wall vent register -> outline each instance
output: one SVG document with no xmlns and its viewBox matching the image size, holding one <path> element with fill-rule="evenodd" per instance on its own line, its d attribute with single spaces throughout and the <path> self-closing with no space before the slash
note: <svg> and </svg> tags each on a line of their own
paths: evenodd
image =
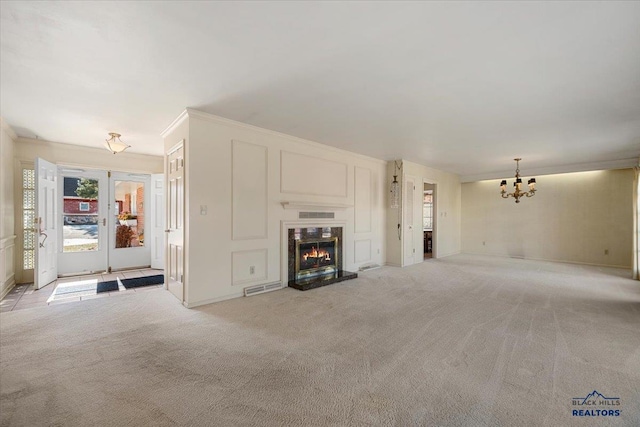
<svg viewBox="0 0 640 427">
<path fill-rule="evenodd" d="M 299 212 L 299 216 L 298 214 L 299 219 L 334 219 L 335 217 L 335 213 L 333 212 Z"/>
</svg>

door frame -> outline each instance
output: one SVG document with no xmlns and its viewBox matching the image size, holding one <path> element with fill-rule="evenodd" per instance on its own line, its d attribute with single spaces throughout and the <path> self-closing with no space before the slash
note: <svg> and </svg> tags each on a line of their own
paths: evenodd
<svg viewBox="0 0 640 427">
<path fill-rule="evenodd" d="M 67 276 L 98 273 L 106 271 L 108 259 L 108 224 L 109 182 L 107 171 L 100 169 L 83 168 L 61 165 L 57 165 L 58 173 L 58 197 L 59 209 L 56 213 L 59 227 L 57 256 L 59 268 L 58 276 Z M 97 179 L 99 183 L 98 206 L 98 250 L 89 252 L 64 252 L 64 177 Z M 81 269 L 82 266 L 89 266 L 85 269 Z M 76 265 L 81 267 L 76 269 Z"/>
<path fill-rule="evenodd" d="M 437 180 L 423 178 L 422 181 L 423 182 L 422 186 L 420 206 L 421 206 L 421 226 L 420 228 L 422 233 L 422 218 L 423 204 L 422 202 L 424 194 L 424 185 L 426 184 L 433 185 L 433 206 L 432 219 L 433 223 L 432 230 L 432 255 L 431 259 L 435 259 L 438 258 L 438 231 L 438 222 L 439 190 L 439 186 Z M 425 262 L 424 257 L 422 257 L 422 262 Z"/>
<path fill-rule="evenodd" d="M 147 237 L 153 237 L 147 234 L 151 227 L 147 224 L 147 219 L 151 217 L 151 209 L 152 209 L 150 193 L 151 191 L 151 174 L 134 173 L 114 171 L 108 171 L 109 198 L 107 222 L 108 232 L 107 271 L 114 271 L 139 268 L 151 268 L 151 250 L 150 246 L 152 239 L 147 240 Z M 116 248 L 116 228 L 118 221 L 115 214 L 115 185 L 116 181 L 122 181 L 140 183 L 144 184 L 144 198 L 143 203 L 145 228 L 144 232 L 145 238 L 145 245 L 138 247 Z M 146 209 L 150 209 L 149 214 Z"/>
</svg>

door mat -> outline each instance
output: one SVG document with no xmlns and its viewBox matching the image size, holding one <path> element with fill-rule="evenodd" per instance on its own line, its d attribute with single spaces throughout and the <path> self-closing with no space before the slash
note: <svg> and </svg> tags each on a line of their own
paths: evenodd
<svg viewBox="0 0 640 427">
<path fill-rule="evenodd" d="M 154 275 L 152 276 L 148 276 L 136 278 L 126 279 L 121 280 L 122 285 L 127 289 L 146 286 L 157 285 L 164 283 L 164 275 Z"/>
<path fill-rule="evenodd" d="M 80 292 L 86 292 L 91 291 L 96 289 L 96 285 L 97 281 L 93 280 L 94 281 L 89 281 L 82 283 L 74 284 L 70 284 L 64 283 L 57 286 L 54 293 L 57 295 L 70 294 Z"/>
<path fill-rule="evenodd" d="M 118 281 L 116 280 L 110 280 L 112 281 L 108 281 L 100 282 L 97 284 L 96 293 L 110 292 L 117 291 L 119 290 Z"/>
</svg>

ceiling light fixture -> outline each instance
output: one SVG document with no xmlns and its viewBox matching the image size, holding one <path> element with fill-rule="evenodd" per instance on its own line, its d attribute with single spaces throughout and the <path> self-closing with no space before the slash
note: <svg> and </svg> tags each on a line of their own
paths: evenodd
<svg viewBox="0 0 640 427">
<path fill-rule="evenodd" d="M 502 198 L 507 198 L 511 197 L 515 198 L 515 202 L 518 203 L 520 202 L 520 198 L 524 196 L 528 197 L 532 197 L 535 195 L 536 189 L 535 190 L 536 179 L 532 178 L 528 180 L 529 191 L 525 192 L 521 190 L 522 183 L 522 179 L 520 178 L 519 161 L 523 159 L 520 158 L 515 158 L 516 163 L 517 163 L 514 186 L 515 188 L 513 193 L 507 193 L 506 190 L 507 180 L 502 180 L 500 184 Z"/>
<path fill-rule="evenodd" d="M 397 179 L 397 172 L 402 169 L 402 161 L 399 167 L 397 161 L 394 161 L 394 171 L 393 180 L 390 187 L 390 207 L 394 209 L 399 208 L 400 200 L 400 184 Z"/>
<path fill-rule="evenodd" d="M 131 146 L 126 144 L 120 140 L 121 135 L 119 133 L 109 132 L 110 138 L 107 140 L 105 140 L 105 146 L 111 153 L 116 154 L 122 152 Z"/>
</svg>

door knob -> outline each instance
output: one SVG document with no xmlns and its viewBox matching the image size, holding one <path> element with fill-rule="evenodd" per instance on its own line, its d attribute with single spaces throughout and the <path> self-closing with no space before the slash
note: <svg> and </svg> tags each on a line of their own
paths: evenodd
<svg viewBox="0 0 640 427">
<path fill-rule="evenodd" d="M 163 231 L 165 231 L 165 233 L 169 233 L 173 230 L 169 229 L 167 229 Z"/>
</svg>

